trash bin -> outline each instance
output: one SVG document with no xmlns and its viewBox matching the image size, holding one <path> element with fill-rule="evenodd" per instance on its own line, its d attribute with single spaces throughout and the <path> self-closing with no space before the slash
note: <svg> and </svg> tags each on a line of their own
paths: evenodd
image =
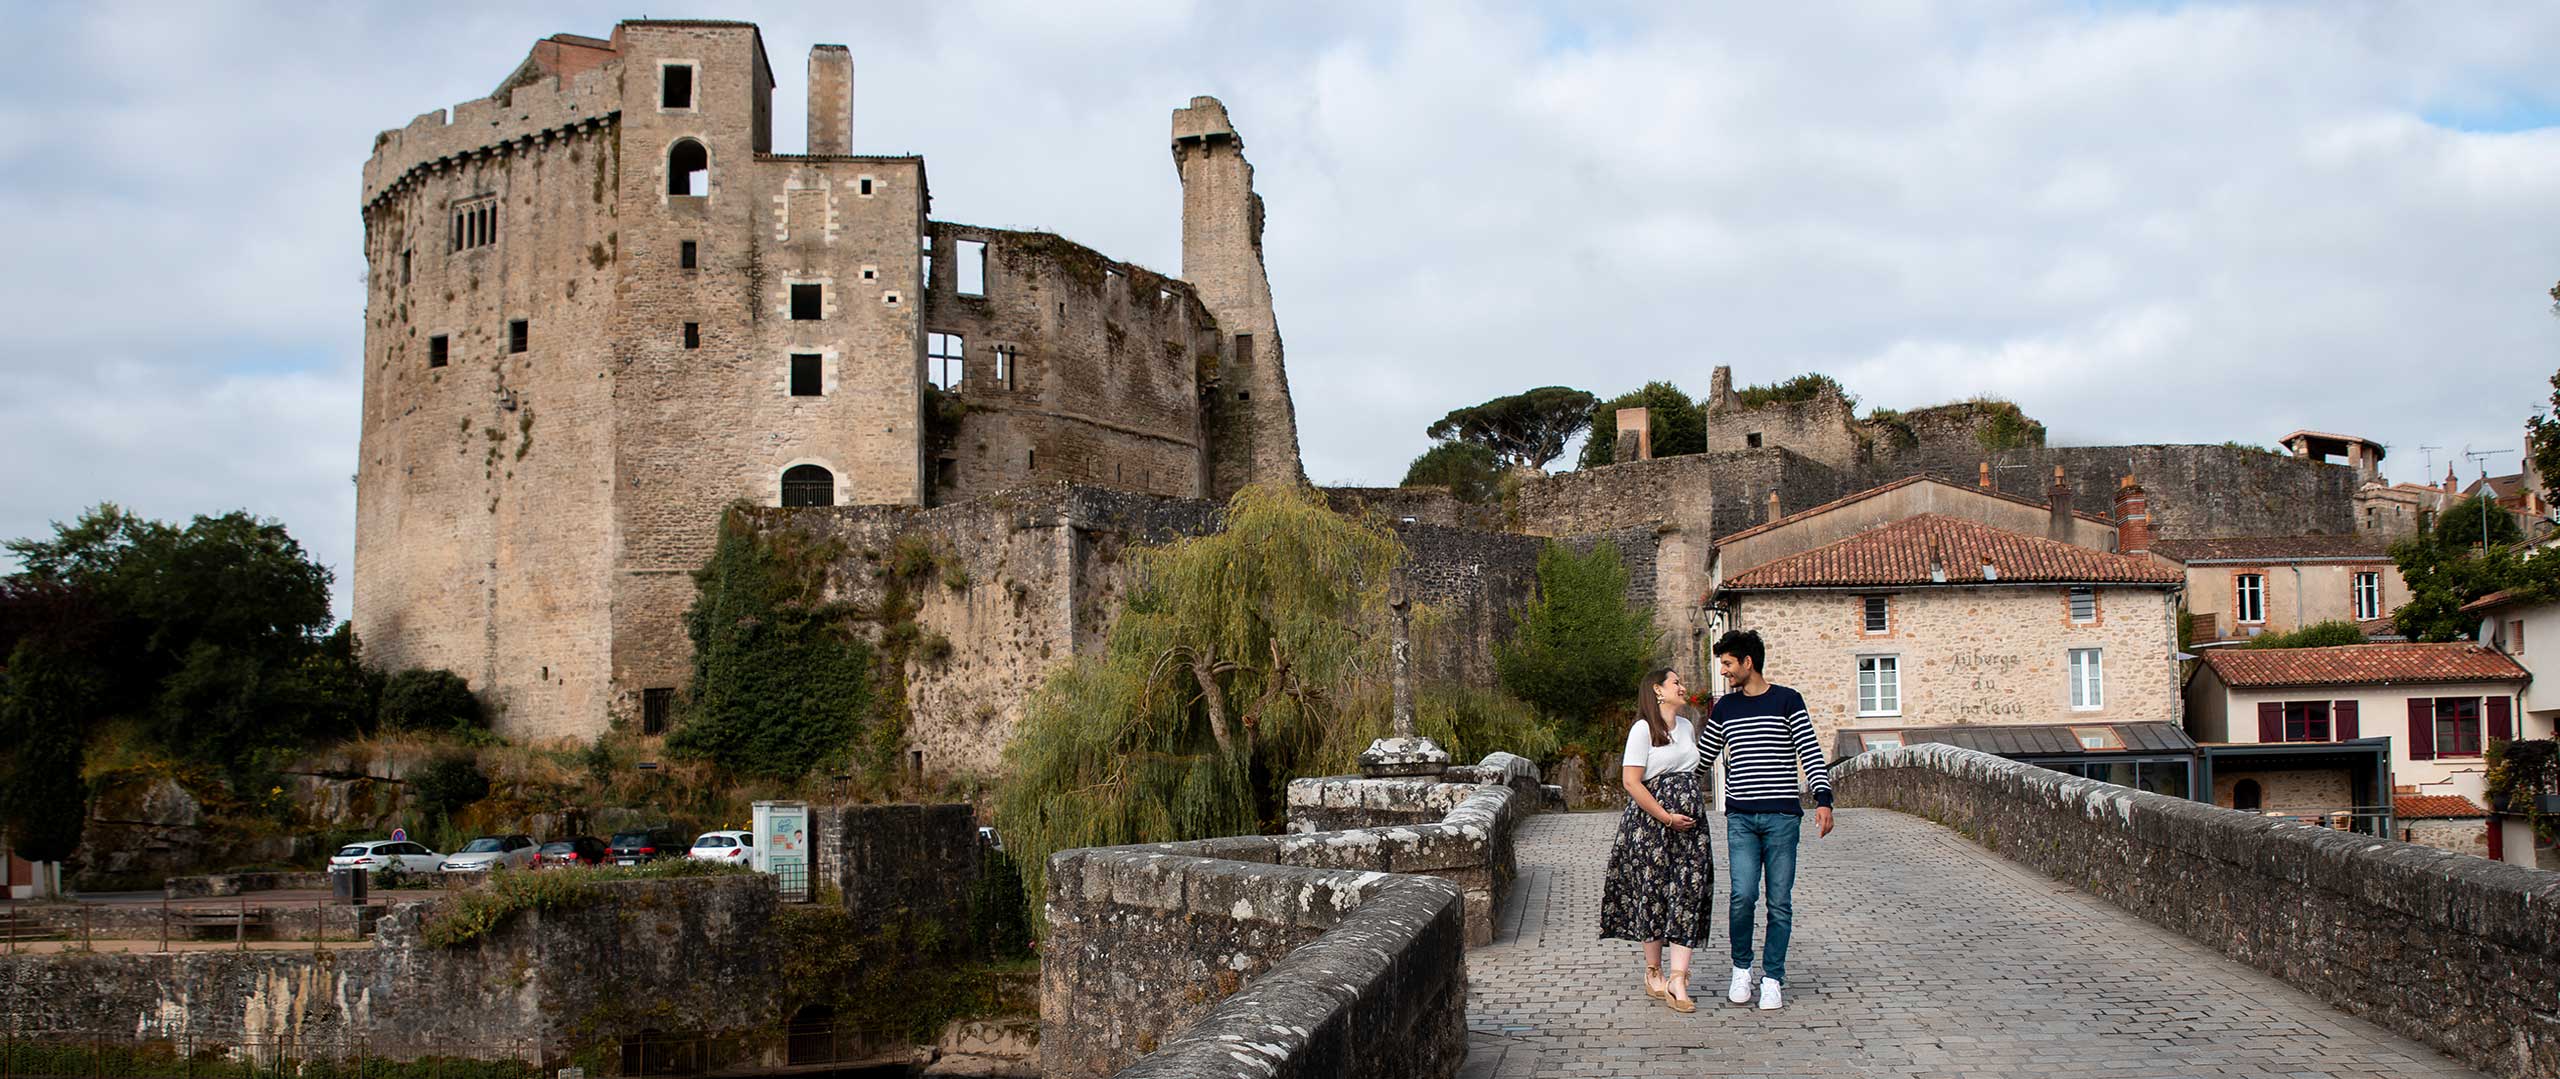
<svg viewBox="0 0 2560 1079">
<path fill-rule="evenodd" d="M 370 875 L 367 870 L 360 868 L 342 868 L 330 870 L 333 899 L 351 905 L 362 905 L 368 901 Z"/>
</svg>

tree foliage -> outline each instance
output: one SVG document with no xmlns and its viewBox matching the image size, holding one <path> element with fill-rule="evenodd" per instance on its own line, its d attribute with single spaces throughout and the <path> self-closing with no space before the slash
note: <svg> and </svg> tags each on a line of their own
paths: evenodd
<svg viewBox="0 0 2560 1079">
<path fill-rule="evenodd" d="M 2464 498 L 2439 514 L 2434 525 L 2433 538 L 2438 545 L 2449 548 L 2476 548 L 2485 541 L 2490 547 L 2505 547 L 2525 538 L 2512 512 L 2498 505 L 2485 493 Z"/>
<path fill-rule="evenodd" d="M 1493 399 L 1474 406 L 1453 410 L 1426 430 L 1430 438 L 1480 446 L 1490 451 L 1502 465 L 1541 468 L 1561 454 L 1567 442 L 1594 422 L 1593 410 L 1598 398 L 1585 391 L 1559 386 L 1548 386 Z"/>
<path fill-rule="evenodd" d="M 1616 412 L 1622 408 L 1646 408 L 1653 455 L 1658 458 L 1703 453 L 1708 449 L 1706 409 L 1669 382 L 1656 381 L 1592 407 L 1589 433 L 1578 460 L 1579 468 L 1593 468 L 1614 462 L 1616 433 Z"/>
<path fill-rule="evenodd" d="M 2416 641 L 2449 641 L 2468 637 L 2476 630 L 2479 619 L 2460 610 L 2463 605 L 2495 591 L 2513 589 L 2531 599 L 2560 598 L 2560 558 L 2548 554 L 2530 559 L 2520 557 L 2512 545 L 2521 536 L 2510 514 L 2476 495 L 2446 510 L 2429 530 L 2393 545 L 2391 551 L 2411 598 L 2393 613 L 2396 630 Z M 2485 513 L 2490 544 L 2484 549 L 2478 546 Z"/>
<path fill-rule="evenodd" d="M 1837 380 L 1820 373 L 1805 373 L 1777 383 L 1749 386 L 1737 391 L 1736 396 L 1741 407 L 1751 408 L 1813 400 L 1827 393 L 1840 396 L 1853 410 L 1857 401 Z"/>
<path fill-rule="evenodd" d="M 875 704 L 873 651 L 860 634 L 861 613 L 852 604 L 827 599 L 826 567 L 842 553 L 840 546 L 798 529 L 761 530 L 737 507 L 724 514 L 714 554 L 694 575 L 698 596 L 683 620 L 694 650 L 694 666 L 679 724 L 667 740 L 671 754 L 712 759 L 738 772 L 777 777 L 800 776 L 821 762 L 848 758 Z"/>
<path fill-rule="evenodd" d="M 492 783 L 471 756 L 460 754 L 447 754 L 435 757 L 405 779 L 415 804 L 445 818 L 462 808 L 489 795 Z"/>
<path fill-rule="evenodd" d="M 383 730 L 423 731 L 471 731 L 486 727 L 480 702 L 461 677 L 448 670 L 415 668 L 391 676 L 383 688 L 379 716 Z"/>
<path fill-rule="evenodd" d="M 2360 644 L 2367 640 L 2356 622 L 2341 620 L 2330 620 L 2308 624 L 2287 632 L 2263 634 L 2250 640 L 2245 647 L 2264 649 L 2319 647 Z"/>
<path fill-rule="evenodd" d="M 329 570 L 310 559 L 280 524 L 241 512 L 195 518 L 185 527 L 144 519 L 105 503 L 44 538 L 7 543 L 24 568 L 9 579 L 12 603 L 42 594 L 77 595 L 89 615 L 76 626 L 57 621 L 18 628 L 10 653 L 29 648 L 30 674 L 20 675 L 13 659 L 9 690 L 20 721 L 84 733 L 107 719 L 127 719 L 173 753 L 241 776 L 262 767 L 259 760 L 317 739 L 357 734 L 373 713 L 376 682 L 362 670 L 357 642 L 343 626 L 329 633 Z M 0 749 L 15 755 L 68 752 L 58 746 Z"/>
<path fill-rule="evenodd" d="M 1472 442 L 1443 441 L 1416 457 L 1410 465 L 1400 486 L 1445 486 L 1458 499 L 1471 503 L 1483 502 L 1495 493 L 1499 476 L 1499 463 L 1493 451 Z"/>
<path fill-rule="evenodd" d="M 1658 654 L 1659 637 L 1649 609 L 1627 601 L 1628 575 L 1615 545 L 1604 540 L 1584 555 L 1551 541 L 1539 554 L 1536 595 L 1519 616 L 1512 638 L 1496 650 L 1496 666 L 1503 685 L 1514 695 L 1564 724 L 1574 727 L 1634 699 L 1637 682 Z"/>
<path fill-rule="evenodd" d="M 1322 756 L 1359 700 L 1376 700 L 1386 678 L 1385 591 L 1403 552 L 1393 533 L 1376 523 L 1331 513 L 1312 492 L 1289 484 L 1262 484 L 1243 489 L 1230 501 L 1223 531 L 1133 552 L 1128 599 L 1099 654 L 1080 656 L 1048 677 L 1028 701 L 1022 726 L 1007 750 L 1008 781 L 999 794 L 995 816 L 1025 872 L 1028 894 L 1042 895 L 1044 860 L 1057 849 L 1259 832 L 1275 818 L 1285 781 Z"/>
</svg>

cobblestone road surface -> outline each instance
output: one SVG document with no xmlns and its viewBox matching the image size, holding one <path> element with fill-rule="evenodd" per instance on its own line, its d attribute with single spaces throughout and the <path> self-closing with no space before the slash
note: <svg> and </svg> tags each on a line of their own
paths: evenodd
<svg viewBox="0 0 2560 1079">
<path fill-rule="evenodd" d="M 1691 977 L 1697 1013 L 1680 1016 L 1643 995 L 1637 946 L 1597 939 L 1597 910 L 1614 813 L 1548 814 L 1529 819 L 1519 832 L 1519 880 L 1491 945 L 1469 953 L 1470 1056 L 1463 1079 L 1602 1076 L 2118 1077 L 2229 1076 L 2478 1076 L 2426 1047 L 2349 1016 L 2260 972 L 1983 850 L 1940 826 L 1893 811 L 1843 809 L 1831 838 L 1804 841 L 1795 896 L 1796 921 L 1786 1008 L 1771 1013 L 1727 1003 L 1722 995 L 1730 968 L 1719 895 L 1715 937 L 1698 954 Z M 1722 819 L 1712 819 L 1721 891 L 1726 857 Z"/>
</svg>

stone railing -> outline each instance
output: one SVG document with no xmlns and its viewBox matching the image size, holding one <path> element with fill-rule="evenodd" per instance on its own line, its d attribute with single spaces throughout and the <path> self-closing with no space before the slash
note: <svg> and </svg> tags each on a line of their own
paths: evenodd
<svg viewBox="0 0 2560 1079">
<path fill-rule="evenodd" d="M 1439 778 L 1297 780 L 1289 790 L 1292 828 L 1352 825 L 1338 830 L 1064 851 L 1049 860 L 1046 913 L 1051 932 L 1043 953 L 1041 1055 L 1046 1077 L 1267 1076 L 1429 1077 L 1454 1075 L 1466 1054 L 1464 945 L 1471 939 L 1490 940 L 1493 910 L 1512 877 L 1511 829 L 1546 799 L 1533 764 L 1509 754 L 1494 754 L 1481 764 L 1450 769 Z"/>
<path fill-rule="evenodd" d="M 2420 846 L 2254 815 L 2080 778 L 1950 745 L 1927 744 L 1860 754 L 1834 767 L 1839 804 L 1893 809 L 1939 821 L 1992 849 L 2264 970 L 2340 1008 L 2432 1045 L 2472 1066 L 2500 1076 L 2560 1076 L 2560 1025 L 2549 1005 L 2560 998 L 2560 875 Z"/>
</svg>

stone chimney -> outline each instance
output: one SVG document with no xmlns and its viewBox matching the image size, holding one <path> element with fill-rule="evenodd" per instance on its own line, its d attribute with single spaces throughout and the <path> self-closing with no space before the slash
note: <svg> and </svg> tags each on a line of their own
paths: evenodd
<svg viewBox="0 0 2560 1079">
<path fill-rule="evenodd" d="M 1987 460 L 1980 462 L 1978 473 L 1978 487 L 1988 490 L 1993 487 L 1991 463 Z"/>
<path fill-rule="evenodd" d="M 820 44 L 812 46 L 808 61 L 807 86 L 807 153 L 811 155 L 848 155 L 852 153 L 853 63 L 845 45 Z"/>
<path fill-rule="evenodd" d="M 2147 509 L 2147 494 L 2131 474 L 2124 476 L 2114 496 L 2113 516 L 2117 526 L 2118 552 L 2138 555 L 2147 553 L 2151 540 L 2151 530 Z"/>
<path fill-rule="evenodd" d="M 2057 464 L 2053 470 L 2049 499 L 2050 514 L 2048 528 L 2048 538 L 2068 543 L 2073 530 L 2072 506 L 2073 492 L 2066 479 L 2063 467 Z"/>
<path fill-rule="evenodd" d="M 1731 368 L 1726 365 L 1718 365 L 1712 369 L 1710 390 L 1707 399 L 1707 404 L 1710 409 L 1726 407 L 1739 402 L 1733 390 Z"/>
<path fill-rule="evenodd" d="M 1619 462 L 1650 460 L 1653 456 L 1650 445 L 1649 412 L 1647 408 L 1621 408 L 1615 414 L 1616 431 L 1613 460 Z"/>
<path fill-rule="evenodd" d="M 1774 488 L 1766 495 L 1764 522 L 1775 522 L 1781 515 L 1779 493 Z"/>
</svg>

